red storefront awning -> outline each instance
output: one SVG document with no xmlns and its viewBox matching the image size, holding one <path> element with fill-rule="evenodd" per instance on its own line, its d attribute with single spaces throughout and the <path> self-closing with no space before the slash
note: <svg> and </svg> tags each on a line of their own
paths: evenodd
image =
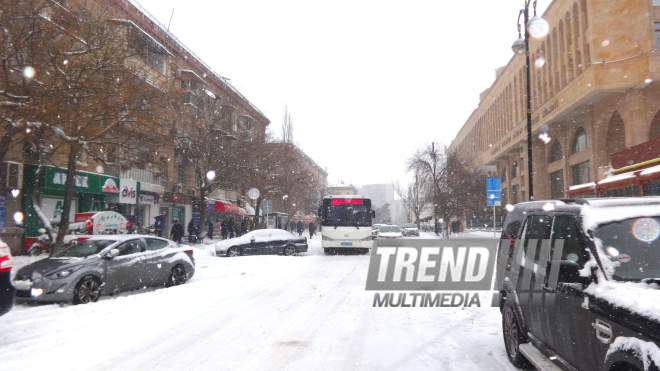
<svg viewBox="0 0 660 371">
<path fill-rule="evenodd" d="M 218 213 L 230 213 L 239 214 L 239 209 L 237 205 L 231 203 L 220 201 L 216 201 L 215 204 L 215 212 Z"/>
</svg>

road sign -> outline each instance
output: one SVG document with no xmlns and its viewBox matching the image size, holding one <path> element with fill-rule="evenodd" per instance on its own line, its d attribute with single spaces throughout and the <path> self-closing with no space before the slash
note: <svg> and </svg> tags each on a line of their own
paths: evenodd
<svg viewBox="0 0 660 371">
<path fill-rule="evenodd" d="M 248 191 L 248 196 L 253 200 L 258 198 L 260 194 L 259 190 L 257 188 L 253 188 Z"/>
<path fill-rule="evenodd" d="M 265 200 L 263 201 L 264 205 L 264 213 L 267 215 L 272 213 L 272 200 Z"/>
<path fill-rule="evenodd" d="M 487 206 L 501 206 L 501 183 L 500 178 L 492 178 L 488 177 L 487 180 Z"/>
</svg>

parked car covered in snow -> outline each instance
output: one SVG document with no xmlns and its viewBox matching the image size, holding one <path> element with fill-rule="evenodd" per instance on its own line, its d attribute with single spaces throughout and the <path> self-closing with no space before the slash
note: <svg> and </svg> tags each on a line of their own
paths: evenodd
<svg viewBox="0 0 660 371">
<path fill-rule="evenodd" d="M 502 269 L 503 275 L 498 275 L 504 340 L 509 359 L 515 366 L 525 366 L 530 362 L 540 369 L 615 370 L 659 370 L 660 363 L 660 197 L 639 197 L 639 198 L 583 199 L 518 203 L 507 215 L 499 245 L 498 269 Z"/>
<path fill-rule="evenodd" d="M 15 295 L 15 289 L 11 282 L 12 256 L 9 247 L 5 243 L 0 240 L 0 316 L 8 312 L 12 309 Z"/>
<path fill-rule="evenodd" d="M 404 236 L 419 236 L 419 230 L 416 224 L 412 223 L 408 223 L 403 226 L 402 232 Z"/>
<path fill-rule="evenodd" d="M 169 285 L 179 285 L 184 283 L 194 275 L 195 265 L 192 250 L 179 247 L 174 242 L 153 236 L 129 235 L 104 235 L 90 237 L 64 249 L 57 253 L 22 268 L 17 273 L 14 279 L 14 285 L 17 289 L 16 296 L 24 300 L 53 302 L 58 301 L 71 301 L 76 304 L 94 302 L 103 294 L 113 294 L 146 286 Z"/>
<path fill-rule="evenodd" d="M 273 254 L 292 255 L 302 252 L 307 252 L 308 249 L 307 238 L 298 236 L 284 230 L 276 229 L 263 229 L 250 232 L 240 237 L 224 240 L 215 244 L 215 252 L 219 256 L 260 255 L 264 254 L 269 255 Z"/>
<path fill-rule="evenodd" d="M 377 238 L 381 239 L 402 238 L 403 238 L 402 230 L 401 230 L 399 226 L 393 225 L 384 225 L 379 228 L 379 230 L 377 236 Z"/>
</svg>

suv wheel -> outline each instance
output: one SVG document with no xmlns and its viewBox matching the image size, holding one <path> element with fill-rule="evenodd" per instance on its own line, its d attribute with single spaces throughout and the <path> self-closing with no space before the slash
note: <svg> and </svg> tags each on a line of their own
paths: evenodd
<svg viewBox="0 0 660 371">
<path fill-rule="evenodd" d="M 519 350 L 519 345 L 524 342 L 521 329 L 518 324 L 513 308 L 506 307 L 502 315 L 503 336 L 508 358 L 513 365 L 517 367 L 527 367 L 531 366 L 529 362 Z"/>
</svg>

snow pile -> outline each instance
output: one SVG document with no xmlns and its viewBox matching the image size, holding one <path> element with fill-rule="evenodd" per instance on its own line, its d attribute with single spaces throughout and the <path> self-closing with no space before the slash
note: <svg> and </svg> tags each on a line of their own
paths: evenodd
<svg viewBox="0 0 660 371">
<path fill-rule="evenodd" d="M 592 295 L 597 298 L 604 300 L 617 307 L 623 308 L 632 312 L 653 320 L 660 322 L 660 290 L 658 290 L 658 285 L 639 282 L 600 281 L 598 284 L 593 283 L 584 290 L 585 293 Z"/>
<path fill-rule="evenodd" d="M 652 363 L 656 365 L 660 364 L 660 349 L 655 343 L 643 341 L 637 338 L 625 337 L 617 337 L 613 343 L 610 346 L 606 355 L 606 358 L 618 351 L 630 351 L 643 361 L 644 365 L 644 370 L 648 370 Z"/>
</svg>

